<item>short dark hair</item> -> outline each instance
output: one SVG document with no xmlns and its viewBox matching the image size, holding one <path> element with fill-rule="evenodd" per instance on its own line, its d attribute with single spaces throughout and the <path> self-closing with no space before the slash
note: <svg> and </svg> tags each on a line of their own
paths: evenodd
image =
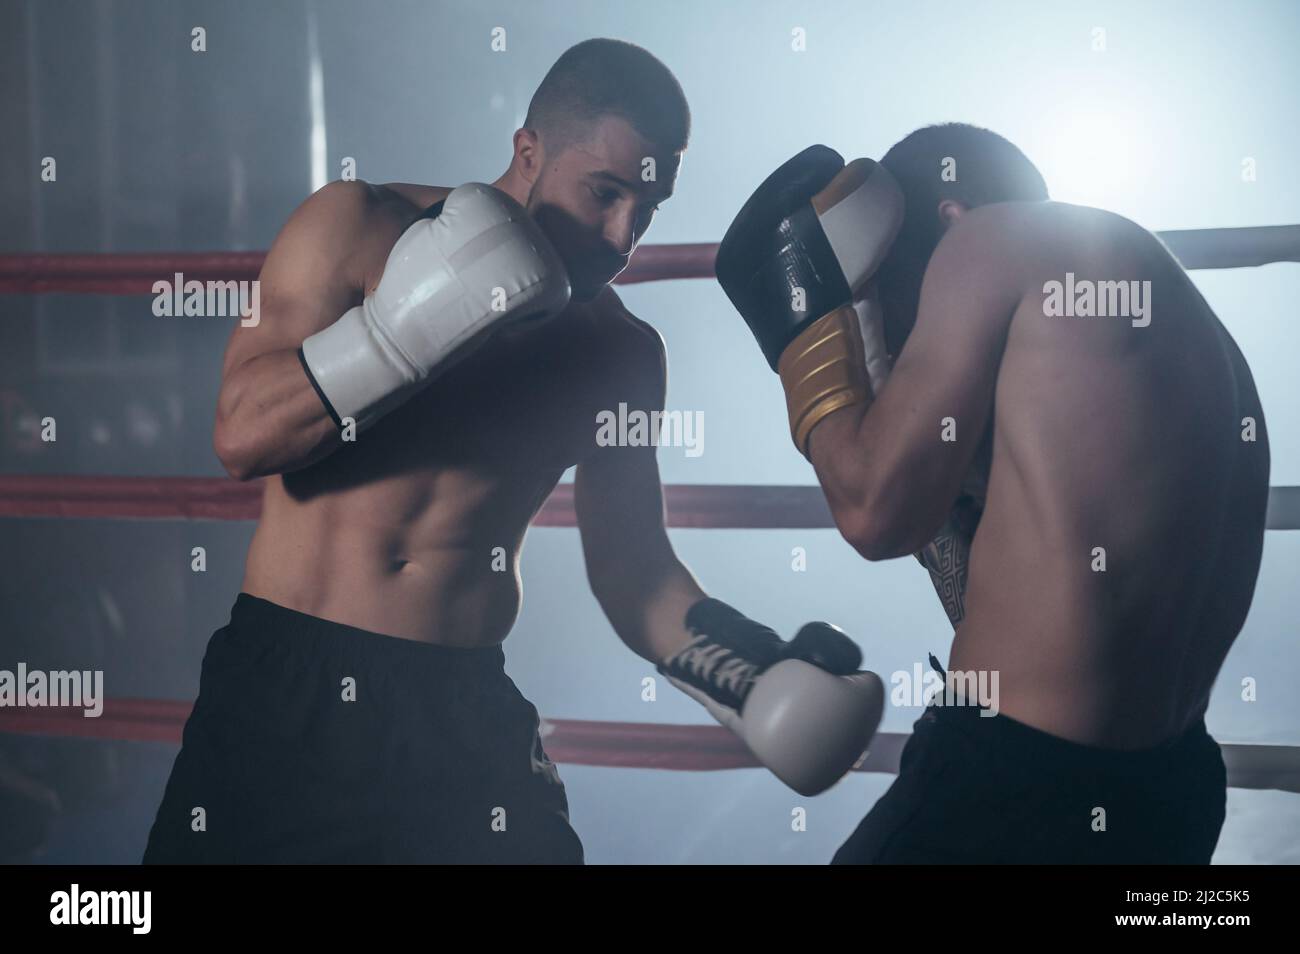
<svg viewBox="0 0 1300 954">
<path fill-rule="evenodd" d="M 899 239 L 906 245 L 935 248 L 941 233 L 936 208 L 941 201 L 952 198 L 971 208 L 999 202 L 1023 200 L 1048 200 L 1048 190 L 1040 173 L 1024 153 L 1007 139 L 987 129 L 963 123 L 944 123 L 918 129 L 890 148 L 881 161 L 899 183 L 905 199 L 905 216 Z M 953 176 L 944 175 L 945 168 L 951 168 Z"/>
<path fill-rule="evenodd" d="M 892 147 L 880 161 L 899 183 L 905 201 L 904 222 L 880 273 L 881 289 L 904 313 L 886 317 L 886 337 L 891 353 L 897 354 L 910 330 L 924 272 L 943 232 L 937 210 L 939 203 L 950 198 L 970 208 L 1006 201 L 1045 201 L 1050 197 L 1043 177 L 1025 154 L 1007 139 L 987 129 L 964 123 L 947 123 L 918 128 Z"/>
<path fill-rule="evenodd" d="M 686 148 L 690 133 L 690 111 L 680 84 L 665 64 L 640 46 L 617 39 L 595 38 L 578 43 L 564 52 L 548 71 L 533 96 L 523 125 L 539 133 L 547 148 L 559 151 L 571 143 L 582 141 L 592 125 L 603 116 L 620 116 L 650 141 L 678 152 Z"/>
</svg>

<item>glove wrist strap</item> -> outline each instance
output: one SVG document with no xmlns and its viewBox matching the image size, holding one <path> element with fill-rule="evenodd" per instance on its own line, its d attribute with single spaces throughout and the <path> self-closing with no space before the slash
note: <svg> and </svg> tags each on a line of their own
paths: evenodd
<svg viewBox="0 0 1300 954">
<path fill-rule="evenodd" d="M 868 402 L 871 392 L 866 366 L 865 351 L 858 319 L 851 304 L 845 304 L 820 318 L 799 334 L 784 350 L 778 363 L 778 370 L 785 390 L 792 438 L 801 453 L 808 456 L 808 440 L 813 429 L 824 417 L 841 408 Z"/>
</svg>

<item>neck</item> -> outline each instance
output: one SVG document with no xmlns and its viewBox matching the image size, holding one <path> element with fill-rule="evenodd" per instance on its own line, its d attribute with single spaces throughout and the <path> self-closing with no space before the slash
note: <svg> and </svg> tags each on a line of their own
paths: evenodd
<svg viewBox="0 0 1300 954">
<path fill-rule="evenodd" d="M 526 208 L 531 189 L 531 185 L 511 167 L 491 185 L 509 195 Z"/>
</svg>

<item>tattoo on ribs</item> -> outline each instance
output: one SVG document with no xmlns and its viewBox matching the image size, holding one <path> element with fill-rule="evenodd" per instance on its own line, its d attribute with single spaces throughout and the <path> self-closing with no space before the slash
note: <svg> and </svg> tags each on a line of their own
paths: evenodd
<svg viewBox="0 0 1300 954">
<path fill-rule="evenodd" d="M 929 572 L 934 588 L 954 628 L 958 627 L 964 618 L 964 598 L 966 589 L 971 545 L 982 511 L 982 504 L 969 497 L 962 497 L 958 502 L 946 523 L 933 540 L 914 555 Z"/>
</svg>

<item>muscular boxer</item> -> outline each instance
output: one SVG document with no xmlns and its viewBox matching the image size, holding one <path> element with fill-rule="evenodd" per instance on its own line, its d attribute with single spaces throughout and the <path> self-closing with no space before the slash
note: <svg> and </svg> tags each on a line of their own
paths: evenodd
<svg viewBox="0 0 1300 954">
<path fill-rule="evenodd" d="M 704 593 L 667 541 L 654 447 L 597 445 L 597 414 L 606 409 L 661 410 L 665 391 L 664 349 L 656 332 L 627 312 L 609 287 L 672 189 L 689 132 L 688 106 L 674 77 L 656 58 L 629 43 L 592 39 L 566 52 L 545 77 L 515 138 L 511 166 L 496 182 L 448 188 L 334 182 L 295 211 L 264 263 L 262 322 L 234 332 L 226 355 L 213 442 L 221 461 L 238 480 L 265 477 L 263 508 L 231 619 L 209 642 L 196 704 L 146 848 L 146 861 L 315 862 L 578 862 L 583 857 L 561 782 L 541 743 L 537 713 L 505 674 L 501 646 L 520 607 L 519 555 L 528 524 L 567 468 L 576 464 L 576 506 L 591 587 L 621 639 L 733 729 L 779 777 L 800 791 L 818 792 L 839 778 L 861 753 L 880 718 L 882 687 L 873 673 L 856 673 L 861 653 L 845 634 L 826 624 L 808 624 L 790 641 Z"/>
<path fill-rule="evenodd" d="M 869 561 L 917 554 L 929 568 L 955 627 L 946 692 L 921 716 L 902 756 L 899 777 L 840 850 L 837 862 L 1209 862 L 1225 813 L 1225 766 L 1203 720 L 1214 679 L 1247 614 L 1260 561 L 1270 457 L 1260 402 L 1243 356 L 1179 264 L 1151 233 L 1107 211 L 1050 202 L 1041 176 L 1019 149 L 987 130 L 956 124 L 920 129 L 892 148 L 880 163 L 844 163 L 824 147 L 813 147 L 776 172 L 742 210 L 719 251 L 718 276 L 786 386 L 792 435 L 813 464 L 843 536 Z M 841 199 L 847 182 L 875 179 L 877 202 L 854 210 Z M 845 242 L 843 217 L 849 213 L 874 221 L 875 245 Z M 995 701 L 970 693 L 979 672 L 999 674 Z"/>
</svg>

